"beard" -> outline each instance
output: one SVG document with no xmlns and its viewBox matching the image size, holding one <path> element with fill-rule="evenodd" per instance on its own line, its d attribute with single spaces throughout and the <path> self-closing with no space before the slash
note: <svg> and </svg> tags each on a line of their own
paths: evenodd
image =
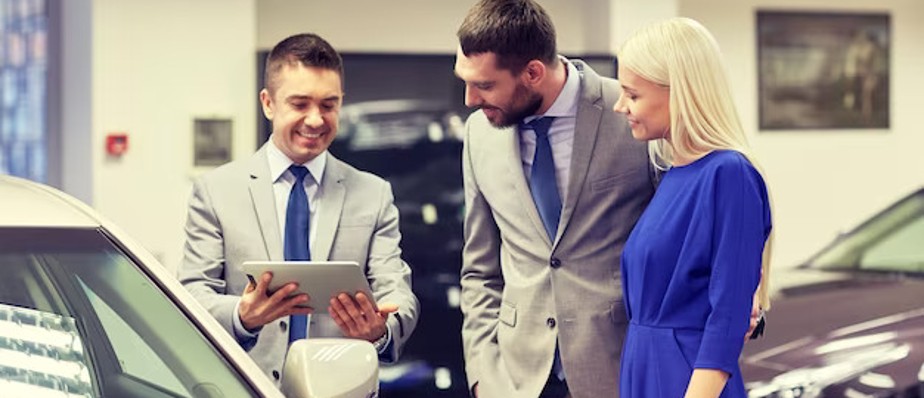
<svg viewBox="0 0 924 398">
<path fill-rule="evenodd" d="M 543 97 L 539 93 L 530 90 L 524 85 L 518 84 L 515 90 L 508 109 L 492 106 L 482 106 L 481 109 L 487 109 L 499 112 L 499 120 L 494 120 L 488 118 L 489 122 L 496 128 L 505 128 L 514 126 L 521 122 L 524 118 L 534 115 L 538 111 L 542 104 Z"/>
</svg>

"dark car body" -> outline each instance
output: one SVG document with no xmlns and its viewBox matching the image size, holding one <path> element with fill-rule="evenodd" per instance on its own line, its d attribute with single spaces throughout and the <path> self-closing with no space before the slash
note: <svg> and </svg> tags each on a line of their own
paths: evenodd
<svg viewBox="0 0 924 398">
<path fill-rule="evenodd" d="M 381 396 L 386 398 L 409 397 L 467 397 L 468 391 L 464 372 L 461 339 L 462 315 L 459 309 L 461 254 L 463 244 L 462 229 L 464 202 L 462 179 L 463 116 L 448 104 L 414 99 L 388 100 L 359 102 L 343 106 L 341 113 L 341 129 L 330 150 L 333 155 L 358 168 L 379 175 L 391 183 L 400 217 L 403 257 L 413 269 L 413 289 L 421 304 L 421 319 L 399 362 L 380 369 Z"/>
<path fill-rule="evenodd" d="M 765 337 L 746 343 L 741 362 L 743 375 L 751 397 L 924 397 L 924 189 L 920 189 L 897 202 L 837 239 L 796 269 L 783 271 L 790 282 L 775 295 Z"/>
</svg>

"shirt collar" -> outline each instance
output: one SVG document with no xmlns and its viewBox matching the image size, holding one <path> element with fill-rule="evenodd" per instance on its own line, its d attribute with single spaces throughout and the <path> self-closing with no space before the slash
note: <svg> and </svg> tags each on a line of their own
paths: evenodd
<svg viewBox="0 0 924 398">
<path fill-rule="evenodd" d="M 274 183 L 278 181 L 282 175 L 286 172 L 291 165 L 296 163 L 281 151 L 271 137 L 270 140 L 270 145 L 268 145 L 267 154 L 271 178 Z M 327 153 L 326 150 L 313 159 L 303 164 L 309 171 L 315 182 L 320 186 L 326 165 Z"/>
<path fill-rule="evenodd" d="M 557 98 L 546 112 L 542 115 L 535 115 L 524 118 L 524 122 L 528 123 L 536 118 L 545 116 L 560 117 L 576 117 L 577 111 L 578 99 L 580 88 L 580 73 L 574 65 L 569 60 L 562 56 L 559 56 L 559 60 L 565 65 L 567 74 L 565 83 Z"/>
</svg>

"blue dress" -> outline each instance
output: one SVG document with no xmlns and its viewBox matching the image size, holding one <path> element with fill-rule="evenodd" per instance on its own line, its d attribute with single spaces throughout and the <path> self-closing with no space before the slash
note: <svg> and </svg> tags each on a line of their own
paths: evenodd
<svg viewBox="0 0 924 398">
<path fill-rule="evenodd" d="M 622 356 L 619 394 L 623 398 L 682 398 L 695 368 L 717 369 L 729 373 L 730 377 L 721 397 L 746 397 L 738 363 L 749 321 L 752 299 L 760 278 L 762 251 L 771 228 L 770 208 L 765 185 L 760 175 L 744 156 L 734 150 L 714 151 L 686 166 L 675 167 L 666 172 L 652 200 L 629 236 L 622 255 L 622 278 L 627 314 L 630 321 Z"/>
</svg>

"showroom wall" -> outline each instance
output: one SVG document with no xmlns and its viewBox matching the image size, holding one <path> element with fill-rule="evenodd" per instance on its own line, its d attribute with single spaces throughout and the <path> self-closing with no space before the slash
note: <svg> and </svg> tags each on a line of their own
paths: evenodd
<svg viewBox="0 0 924 398">
<path fill-rule="evenodd" d="M 924 146 L 924 138 L 912 118 L 921 102 L 916 95 L 924 90 L 924 52 L 920 47 L 924 26 L 915 22 L 924 16 L 924 4 L 916 0 L 883 0 L 875 8 L 857 0 L 658 0 L 649 7 L 617 0 L 582 0 L 579 7 L 566 0 L 543 0 L 557 25 L 562 52 L 597 54 L 611 52 L 640 21 L 665 17 L 675 12 L 699 19 L 716 34 L 730 66 L 736 101 L 763 162 L 776 200 L 777 266 L 796 264 L 836 235 L 884 205 L 924 183 L 924 164 L 913 161 L 916 149 Z M 319 3 L 288 0 L 268 0 L 131 2 L 112 0 L 82 0 L 92 3 L 92 70 L 92 135 L 88 144 L 81 135 L 69 136 L 65 128 L 64 154 L 79 146 L 92 147 L 92 179 L 81 173 L 70 179 L 66 167 L 63 184 L 126 229 L 172 268 L 179 260 L 183 238 L 182 229 L 191 179 L 197 172 L 192 165 L 192 119 L 199 116 L 233 118 L 234 156 L 239 159 L 254 151 L 256 118 L 255 53 L 297 31 L 316 31 L 344 52 L 446 54 L 455 47 L 455 30 L 473 0 L 449 1 L 406 0 L 395 2 L 359 0 Z M 757 133 L 757 96 L 754 12 L 761 7 L 821 10 L 870 10 L 891 12 L 893 28 L 892 67 L 892 115 L 890 131 L 781 131 Z M 130 151 L 120 159 L 103 154 L 106 133 L 128 132 Z M 92 197 L 79 191 L 92 180 Z M 76 131 L 86 130 L 76 112 Z"/>
<path fill-rule="evenodd" d="M 426 0 L 377 1 L 373 0 L 355 0 L 325 3 L 321 6 L 312 2 L 285 0 L 262 0 L 257 3 L 257 43 L 260 49 L 269 49 L 278 41 L 296 32 L 315 32 L 329 40 L 340 52 L 359 52 L 454 53 L 457 44 L 455 33 L 467 11 L 476 1 L 469 0 L 436 1 Z M 552 16 L 558 32 L 569 32 L 559 36 L 559 46 L 565 53 L 607 53 L 609 48 L 607 18 L 609 0 L 580 0 L 581 7 L 574 7 L 575 2 L 566 0 L 543 0 L 542 4 Z"/>
<path fill-rule="evenodd" d="M 727 58 L 735 97 L 746 129 L 756 132 L 758 128 L 756 27 L 756 10 L 799 10 L 845 12 L 887 12 L 892 17 L 891 79 L 891 127 L 887 130 L 821 130 L 767 131 L 754 134 L 752 142 L 766 169 L 770 186 L 774 194 L 776 209 L 777 244 L 775 253 L 778 266 L 792 265 L 803 260 L 835 237 L 838 232 L 847 230 L 886 205 L 924 184 L 924 162 L 920 162 L 920 149 L 924 147 L 924 138 L 918 118 L 923 101 L 920 93 L 924 91 L 924 51 L 921 40 L 924 36 L 924 26 L 919 22 L 924 15 L 924 2 L 916 0 L 886 0 L 874 2 L 854 0 L 682 0 L 680 14 L 700 20 L 715 34 Z"/>
<path fill-rule="evenodd" d="M 235 158 L 247 156 L 255 149 L 254 127 L 256 123 L 255 58 L 256 14 L 254 0 L 146 1 L 93 0 L 92 120 L 93 206 L 130 233 L 171 268 L 179 261 L 183 240 L 183 226 L 192 177 L 199 172 L 192 167 L 193 119 L 199 117 L 231 118 L 233 128 L 233 153 Z M 107 156 L 104 149 L 106 135 L 114 132 L 128 133 L 129 145 L 127 153 L 119 158 Z"/>
<path fill-rule="evenodd" d="M 93 0 L 70 0 L 60 2 L 60 12 L 57 17 L 61 24 L 60 63 L 59 73 L 60 99 L 56 102 L 61 116 L 57 121 L 51 120 L 48 126 L 61 126 L 61 134 L 57 151 L 61 157 L 58 162 L 60 169 L 60 188 L 84 202 L 92 203 L 94 166 L 92 156 L 94 146 L 92 120 L 92 62 Z M 50 119 L 55 118 L 55 113 L 50 112 Z M 54 84 L 54 80 L 50 78 L 50 84 Z"/>
<path fill-rule="evenodd" d="M 62 187 L 68 192 L 89 203 L 137 239 L 169 268 L 175 268 L 181 258 L 186 207 L 192 179 L 205 170 L 192 168 L 193 117 L 233 118 L 233 158 L 247 157 L 256 147 L 256 49 L 267 49 L 290 33 L 313 30 L 326 36 L 341 51 L 374 52 L 451 53 L 455 45 L 455 30 L 473 1 L 436 2 L 417 0 L 390 3 L 366 0 L 325 3 L 324 8 L 310 2 L 273 0 L 197 1 L 170 0 L 156 3 L 112 0 L 81 0 L 79 12 L 64 12 L 65 58 L 71 48 L 74 57 L 63 68 L 62 84 L 65 92 Z M 597 8 L 575 9 L 564 0 L 547 3 L 559 30 L 577 31 L 559 44 L 566 52 L 606 54 L 610 41 L 590 36 L 595 31 L 583 23 L 595 19 L 594 25 L 603 25 L 606 14 L 596 12 Z M 105 155 L 105 137 L 111 133 L 128 133 L 129 151 L 119 158 Z M 606 0 L 589 0 L 606 6 Z"/>
<path fill-rule="evenodd" d="M 924 146 L 924 136 L 912 120 L 922 102 L 917 97 L 924 88 L 924 52 L 921 48 L 924 26 L 917 22 L 924 14 L 924 3 L 916 0 L 884 0 L 873 6 L 861 0 L 660 0 L 644 3 L 615 0 L 588 0 L 577 2 L 561 0 L 543 0 L 543 4 L 552 16 L 558 30 L 560 51 L 574 54 L 612 52 L 631 31 L 648 22 L 677 14 L 698 19 L 714 32 L 727 58 L 736 101 L 746 128 L 752 132 L 752 142 L 763 163 L 776 203 L 776 237 L 775 264 L 782 267 L 796 265 L 836 236 L 895 199 L 924 184 L 924 163 L 914 161 L 913 151 Z M 851 130 L 758 132 L 755 14 L 757 8 L 838 11 L 872 10 L 891 13 L 893 24 L 891 122 L 890 130 Z M 361 1 L 326 3 L 324 7 L 285 0 L 265 0 L 258 3 L 257 42 L 260 48 L 267 48 L 289 33 L 302 30 L 315 31 L 330 39 L 340 50 L 351 52 L 379 52 L 444 53 L 455 45 L 454 32 L 472 1 L 435 2 L 420 0 L 395 2 Z M 609 15 L 609 20 L 601 21 L 601 15 Z"/>
</svg>

